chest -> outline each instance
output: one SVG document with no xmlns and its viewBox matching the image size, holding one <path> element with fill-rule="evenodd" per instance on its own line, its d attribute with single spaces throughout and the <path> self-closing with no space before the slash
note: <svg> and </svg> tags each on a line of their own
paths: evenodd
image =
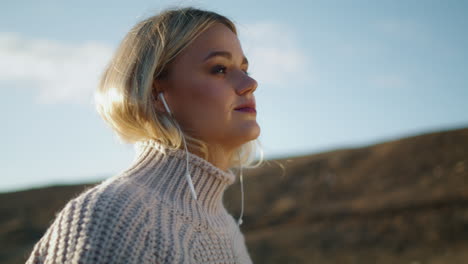
<svg viewBox="0 0 468 264">
<path fill-rule="evenodd" d="M 212 263 L 235 264 L 251 264 L 252 262 L 245 244 L 245 239 L 241 232 L 237 229 L 233 229 L 222 232 L 211 230 L 197 234 L 196 245 L 197 243 L 196 249 L 193 253 L 194 260 L 198 263 Z"/>
</svg>

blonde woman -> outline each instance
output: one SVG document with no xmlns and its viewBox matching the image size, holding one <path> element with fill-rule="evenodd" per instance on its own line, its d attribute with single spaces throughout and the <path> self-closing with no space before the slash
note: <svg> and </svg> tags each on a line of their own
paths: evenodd
<svg viewBox="0 0 468 264">
<path fill-rule="evenodd" d="M 258 83 L 248 75 L 248 62 L 241 47 L 234 24 L 228 18 L 213 12 L 187 7 L 166 10 L 139 23 L 127 34 L 104 73 L 96 94 L 97 111 L 123 141 L 135 144 L 137 154 L 132 164 L 124 171 L 83 192 L 67 203 L 32 251 L 27 263 L 252 263 L 239 227 L 243 218 L 234 219 L 223 206 L 223 192 L 237 179 L 232 169 L 238 171 L 242 183 L 242 168 L 259 166 L 252 165 L 260 131 L 256 116 L 254 92 Z M 243 191 L 242 187 L 242 210 L 243 214 Z"/>
</svg>

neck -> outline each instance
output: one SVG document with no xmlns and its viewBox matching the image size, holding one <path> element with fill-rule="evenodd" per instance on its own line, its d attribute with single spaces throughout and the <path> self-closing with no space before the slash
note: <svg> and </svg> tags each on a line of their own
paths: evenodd
<svg viewBox="0 0 468 264">
<path fill-rule="evenodd" d="M 224 209 L 222 200 L 225 189 L 235 181 L 235 175 L 229 170 L 225 171 L 206 160 L 192 153 L 188 152 L 188 158 L 189 172 L 196 192 L 198 197 L 196 201 L 192 197 L 188 183 L 186 179 L 187 161 L 187 154 L 185 150 L 169 148 L 153 140 L 139 142 L 135 145 L 137 152 L 133 165 L 124 173 L 129 179 L 154 192 L 160 200 L 172 204 L 180 210 L 189 215 L 193 215 L 193 210 L 201 210 L 206 214 L 217 214 Z"/>
<path fill-rule="evenodd" d="M 234 153 L 235 149 L 227 148 L 218 144 L 211 144 L 209 145 L 208 146 L 208 152 L 209 154 L 207 160 L 210 163 L 223 171 L 228 172 L 229 169 L 231 164 L 229 163 Z M 188 145 L 189 152 L 190 152 L 200 157 L 203 157 L 203 154 L 198 150 L 189 146 Z M 182 150 L 186 151 L 185 150 L 185 149 L 182 145 Z"/>
</svg>

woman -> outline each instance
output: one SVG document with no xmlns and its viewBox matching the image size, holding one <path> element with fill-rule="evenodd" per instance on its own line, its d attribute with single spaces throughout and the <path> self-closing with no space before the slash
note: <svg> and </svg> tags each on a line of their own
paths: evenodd
<svg viewBox="0 0 468 264">
<path fill-rule="evenodd" d="M 212 12 L 191 8 L 167 9 L 137 24 L 125 37 L 102 77 L 96 96 L 97 111 L 123 141 L 135 143 L 137 155 L 130 167 L 121 173 L 84 192 L 67 203 L 31 253 L 27 263 L 252 263 L 243 236 L 236 221 L 224 208 L 222 200 L 225 189 L 236 180 L 231 168 L 239 166 L 242 177 L 242 167 L 251 167 L 256 139 L 261 131 L 256 121 L 254 92 L 258 83 L 247 74 L 248 62 L 244 55 L 233 23 L 225 17 Z"/>
</svg>

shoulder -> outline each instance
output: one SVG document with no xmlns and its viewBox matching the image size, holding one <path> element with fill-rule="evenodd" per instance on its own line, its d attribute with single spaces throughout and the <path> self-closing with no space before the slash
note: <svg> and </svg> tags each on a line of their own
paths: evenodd
<svg viewBox="0 0 468 264">
<path fill-rule="evenodd" d="M 150 216 L 149 206 L 151 197 L 142 188 L 125 182 L 113 181 L 106 181 L 85 191 L 68 202 L 65 206 L 56 216 L 53 222 L 44 235 L 35 246 L 27 263 L 66 263 L 70 262 L 91 263 L 142 263 L 151 262 L 151 227 L 155 218 Z"/>
</svg>

